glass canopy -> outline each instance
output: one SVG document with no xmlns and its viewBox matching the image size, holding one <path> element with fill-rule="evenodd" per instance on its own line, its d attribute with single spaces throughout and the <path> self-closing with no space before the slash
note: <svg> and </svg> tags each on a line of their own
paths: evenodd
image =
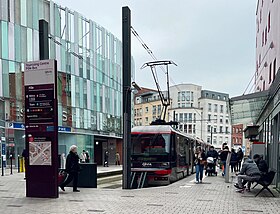
<svg viewBox="0 0 280 214">
<path fill-rule="evenodd" d="M 269 94 L 269 90 L 265 90 L 267 91 L 263 91 L 245 95 L 240 96 L 231 98 L 229 102 L 230 104 L 231 121 L 232 125 L 243 124 L 256 124 L 256 122 L 267 101 L 268 101 Z"/>
</svg>

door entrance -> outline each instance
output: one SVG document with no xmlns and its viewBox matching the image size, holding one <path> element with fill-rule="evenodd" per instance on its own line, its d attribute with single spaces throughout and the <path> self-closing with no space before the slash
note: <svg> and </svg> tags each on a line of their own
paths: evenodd
<svg viewBox="0 0 280 214">
<path fill-rule="evenodd" d="M 102 158 L 102 142 L 96 141 L 95 140 L 94 153 L 94 162 L 98 164 L 96 165 L 103 165 Z"/>
</svg>

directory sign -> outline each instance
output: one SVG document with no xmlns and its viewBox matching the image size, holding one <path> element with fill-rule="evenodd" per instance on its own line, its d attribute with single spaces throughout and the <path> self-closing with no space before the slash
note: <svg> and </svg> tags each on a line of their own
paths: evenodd
<svg viewBox="0 0 280 214">
<path fill-rule="evenodd" d="M 58 133 L 57 118 L 57 80 L 56 60 L 42 60 L 25 63 L 24 79 L 25 89 L 25 126 L 26 146 L 29 156 L 28 155 L 27 172 L 27 189 L 26 193 L 28 197 L 58 197 L 57 179 L 58 159 L 58 142 L 57 138 Z M 39 184 L 41 187 L 38 189 Z"/>
</svg>

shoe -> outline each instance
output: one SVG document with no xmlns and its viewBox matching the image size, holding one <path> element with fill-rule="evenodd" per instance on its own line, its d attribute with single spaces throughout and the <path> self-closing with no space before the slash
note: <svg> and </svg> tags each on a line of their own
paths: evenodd
<svg viewBox="0 0 280 214">
<path fill-rule="evenodd" d="M 200 183 L 198 182 L 200 181 L 195 181 L 196 184 Z"/>
<path fill-rule="evenodd" d="M 63 186 L 59 186 L 63 192 L 64 191 L 65 191 L 64 187 Z"/>
<path fill-rule="evenodd" d="M 78 189 L 74 190 L 72 191 L 74 192 L 80 192 L 80 190 L 76 190 Z"/>
<path fill-rule="evenodd" d="M 202 183 L 202 180 L 200 180 L 200 183 Z"/>
<path fill-rule="evenodd" d="M 236 192 L 244 193 L 244 189 L 237 189 Z"/>
<path fill-rule="evenodd" d="M 238 189 L 243 189 L 244 191 L 245 187 L 241 187 L 237 184 L 233 185 Z"/>
</svg>

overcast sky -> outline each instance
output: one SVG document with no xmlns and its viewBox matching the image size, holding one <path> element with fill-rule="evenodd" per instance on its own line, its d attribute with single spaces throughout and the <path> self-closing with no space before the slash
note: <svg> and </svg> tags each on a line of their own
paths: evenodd
<svg viewBox="0 0 280 214">
<path fill-rule="evenodd" d="M 171 79 L 171 85 L 183 83 L 192 83 L 202 86 L 202 89 L 227 93 L 232 97 L 242 95 L 251 79 L 255 70 L 255 13 L 257 0 L 139 0 L 55 0 L 56 3 L 76 11 L 103 26 L 121 40 L 122 38 L 122 28 L 121 24 L 122 10 L 122 6 L 128 6 L 131 11 L 131 22 L 133 27 L 151 50 L 158 60 L 173 60 L 178 66 L 169 66 L 169 72 Z M 140 71 L 140 67 L 146 62 L 153 61 L 152 59 L 134 36 L 132 34 L 132 52 L 136 65 L 136 76 L 135 80 L 141 87 L 156 88 L 149 67 Z M 166 89 L 165 77 L 161 69 L 157 69 L 161 80 L 159 85 L 164 89 Z"/>
</svg>

